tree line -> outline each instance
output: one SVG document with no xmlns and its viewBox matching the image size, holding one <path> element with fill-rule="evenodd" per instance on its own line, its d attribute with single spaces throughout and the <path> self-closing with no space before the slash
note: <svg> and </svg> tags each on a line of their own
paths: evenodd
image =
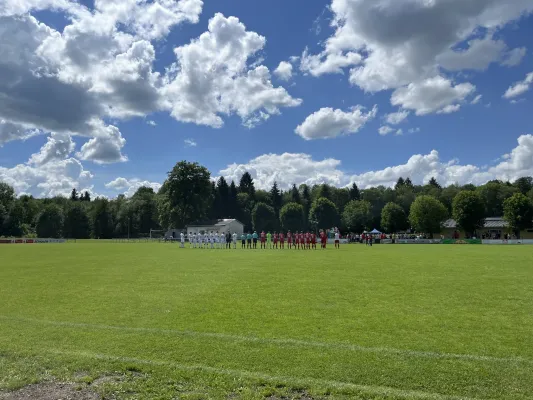
<svg viewBox="0 0 533 400">
<path fill-rule="evenodd" d="M 471 234 L 482 226 L 486 217 L 504 217 L 515 232 L 531 227 L 533 218 L 533 177 L 523 177 L 513 182 L 491 181 L 479 187 L 471 184 L 442 187 L 434 177 L 426 185 L 414 185 L 409 177 L 399 179 L 394 187 L 379 186 L 360 190 L 355 183 L 345 189 L 324 184 L 311 186 L 304 184 L 282 191 L 275 182 L 268 191 L 256 189 L 252 176 L 245 172 L 238 183 L 228 182 L 223 176 L 214 181 L 206 168 L 196 163 L 181 161 L 176 164 L 157 193 L 152 188 L 140 187 L 131 198 L 121 195 L 114 199 L 101 198 L 91 199 L 88 192 L 81 194 L 74 188 L 70 197 L 35 198 L 27 195 L 16 197 L 14 189 L 6 183 L 0 183 L 0 236 L 17 237 L 116 238 L 148 236 L 150 230 L 182 228 L 193 222 L 207 219 L 236 218 L 245 225 L 245 230 L 313 230 L 337 226 L 344 232 L 358 233 L 376 228 L 386 232 L 403 232 L 412 230 L 432 235 L 440 232 L 442 224 L 447 218 L 455 218 L 461 230 Z"/>
</svg>

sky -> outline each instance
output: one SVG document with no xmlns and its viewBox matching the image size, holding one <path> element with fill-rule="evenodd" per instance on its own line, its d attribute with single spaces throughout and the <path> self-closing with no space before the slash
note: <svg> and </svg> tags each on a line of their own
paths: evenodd
<svg viewBox="0 0 533 400">
<path fill-rule="evenodd" d="M 422 185 L 434 176 L 441 185 L 483 183 L 493 179 L 512 180 L 533 174 L 533 0 L 309 0 L 301 1 L 268 0 L 0 0 L 0 180 L 12 184 L 18 193 L 39 197 L 69 194 L 72 188 L 111 198 L 123 193 L 131 196 L 140 185 L 158 189 L 175 163 L 184 159 L 206 165 L 214 179 L 221 176 L 238 181 L 245 171 L 250 172 L 258 189 L 267 189 L 276 181 L 283 190 L 293 185 L 325 183 L 341 187 L 355 183 L 361 188 L 393 185 L 400 176 Z"/>
</svg>

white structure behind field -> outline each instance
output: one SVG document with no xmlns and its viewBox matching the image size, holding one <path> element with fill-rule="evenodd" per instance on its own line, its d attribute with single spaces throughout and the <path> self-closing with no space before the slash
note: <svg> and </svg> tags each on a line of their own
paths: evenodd
<svg viewBox="0 0 533 400">
<path fill-rule="evenodd" d="M 181 232 L 184 231 L 188 235 L 202 233 L 200 234 L 215 232 L 219 234 L 230 232 L 231 234 L 236 233 L 239 235 L 244 232 L 244 224 L 235 219 L 218 219 L 216 220 L 202 221 L 191 224 L 184 229 L 172 229 L 166 232 L 165 237 L 170 238 L 178 238 Z"/>
</svg>

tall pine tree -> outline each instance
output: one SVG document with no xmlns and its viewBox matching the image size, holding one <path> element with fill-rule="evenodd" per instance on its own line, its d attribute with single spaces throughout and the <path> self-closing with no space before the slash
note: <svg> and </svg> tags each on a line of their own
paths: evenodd
<svg viewBox="0 0 533 400">
<path fill-rule="evenodd" d="M 237 218 L 238 214 L 238 203 L 237 199 L 238 191 L 234 181 L 232 181 L 229 187 L 228 194 L 228 217 L 233 218 Z"/>
<path fill-rule="evenodd" d="M 400 176 L 400 179 L 399 177 L 395 186 L 395 189 L 398 189 L 404 186 L 405 185 L 405 181 L 402 176 L 401 178 Z"/>
<path fill-rule="evenodd" d="M 216 213 L 218 218 L 227 218 L 229 215 L 229 187 L 225 178 L 221 176 L 217 181 L 216 192 Z"/>
<path fill-rule="evenodd" d="M 254 184 L 253 179 L 250 174 L 251 173 L 245 172 L 242 176 L 240 180 L 239 187 L 239 193 L 245 193 L 249 195 L 250 199 L 254 200 L 255 198 L 255 188 Z"/>
<path fill-rule="evenodd" d="M 434 177 L 432 177 L 429 182 L 428 185 L 433 186 L 436 188 L 441 189 L 441 186 Z"/>
<path fill-rule="evenodd" d="M 276 182 L 275 181 L 269 193 L 270 200 L 276 216 L 279 220 L 279 215 L 282 205 L 282 196 Z"/>
<path fill-rule="evenodd" d="M 308 227 L 308 222 L 309 214 L 312 203 L 311 196 L 309 188 L 306 184 L 304 184 L 300 186 L 302 192 L 301 195 L 301 203 L 304 209 L 304 218 L 305 218 L 304 222 L 306 227 Z"/>
<path fill-rule="evenodd" d="M 295 184 L 293 184 L 293 186 L 290 192 L 290 198 L 291 202 L 299 204 L 301 204 L 301 200 L 299 191 Z"/>
<path fill-rule="evenodd" d="M 317 198 L 326 198 L 330 200 L 332 200 L 332 196 L 331 189 L 328 184 L 322 184 L 319 189 L 318 191 Z"/>
<path fill-rule="evenodd" d="M 358 186 L 354 183 L 353 183 L 349 190 L 350 198 L 351 201 L 356 200 L 354 201 L 360 200 L 360 192 Z"/>
</svg>

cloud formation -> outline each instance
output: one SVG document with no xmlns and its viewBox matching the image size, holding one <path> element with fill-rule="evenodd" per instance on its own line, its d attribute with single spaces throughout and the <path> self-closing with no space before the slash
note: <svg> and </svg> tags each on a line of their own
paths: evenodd
<svg viewBox="0 0 533 400">
<path fill-rule="evenodd" d="M 273 115 L 280 113 L 280 108 L 299 106 L 303 100 L 291 97 L 284 87 L 273 87 L 270 72 L 264 65 L 252 66 L 249 61 L 265 46 L 266 38 L 254 32 L 247 31 L 245 26 L 237 17 L 226 17 L 218 12 L 209 22 L 208 31 L 189 43 L 174 50 L 177 60 L 169 69 L 164 79 L 163 93 L 165 104 L 174 118 L 180 121 L 220 128 L 224 123 L 221 115 L 237 114 L 246 126 L 251 127 Z"/>
<path fill-rule="evenodd" d="M 121 177 L 119 177 L 105 184 L 106 189 L 107 188 L 123 194 L 128 197 L 133 196 L 138 189 L 142 187 L 148 187 L 153 189 L 157 193 L 162 186 L 160 183 L 144 180 L 137 178 L 128 179 Z"/>
<path fill-rule="evenodd" d="M 311 55 L 307 48 L 303 51 L 300 70 L 315 76 L 334 73 L 347 73 L 349 82 L 367 92 L 377 92 L 385 90 L 395 90 L 391 100 L 393 104 L 407 104 L 419 115 L 457 110 L 459 101 L 472 91 L 473 85 L 467 83 L 451 84 L 449 79 L 441 75 L 442 71 L 483 70 L 493 63 L 509 66 L 519 65 L 525 53 L 525 48 L 510 49 L 503 40 L 493 38 L 499 29 L 533 11 L 533 3 L 529 0 L 519 0 L 509 3 L 493 0 L 451 1 L 447 0 L 415 0 L 400 2 L 393 0 L 331 0 L 331 9 L 333 16 L 331 23 L 334 33 L 326 40 L 320 53 Z M 479 38 L 479 32 L 490 32 Z M 425 102 L 432 103 L 424 107 Z"/>
<path fill-rule="evenodd" d="M 278 78 L 282 80 L 287 81 L 291 79 L 293 74 L 293 67 L 291 63 L 284 61 L 282 61 L 275 70 L 274 73 Z"/>
<path fill-rule="evenodd" d="M 376 106 L 371 110 L 365 113 L 364 108 L 360 106 L 356 106 L 346 112 L 339 109 L 326 108 L 322 108 L 316 112 L 308 116 L 303 123 L 294 130 L 298 135 L 307 140 L 320 139 L 329 139 L 344 135 L 352 134 L 358 132 L 365 124 L 376 116 L 377 110 Z"/>
<path fill-rule="evenodd" d="M 509 87 L 505 93 L 503 97 L 507 99 L 512 99 L 519 96 L 523 94 L 529 90 L 533 82 L 533 72 L 527 74 L 524 80 L 516 83 Z"/>
<path fill-rule="evenodd" d="M 523 135 L 518 138 L 518 144 L 510 153 L 502 156 L 503 161 L 489 168 L 484 168 L 469 164 L 460 164 L 458 160 L 441 160 L 438 150 L 433 150 L 427 154 L 419 154 L 411 156 L 405 163 L 376 170 L 350 175 L 342 170 L 340 160 L 329 158 L 322 160 L 314 160 L 311 155 L 301 153 L 265 154 L 242 164 L 232 164 L 218 173 L 229 180 L 238 181 L 247 170 L 254 179 L 257 188 L 268 190 L 276 181 L 281 189 L 287 190 L 294 184 L 298 185 L 304 183 L 311 185 L 325 183 L 340 187 L 344 187 L 356 183 L 361 189 L 382 185 L 392 187 L 400 177 L 408 177 L 416 184 L 425 184 L 434 176 L 440 184 L 446 186 L 456 183 L 463 184 L 473 183 L 479 185 L 493 179 L 514 181 L 520 177 L 533 175 L 533 135 Z"/>
</svg>

